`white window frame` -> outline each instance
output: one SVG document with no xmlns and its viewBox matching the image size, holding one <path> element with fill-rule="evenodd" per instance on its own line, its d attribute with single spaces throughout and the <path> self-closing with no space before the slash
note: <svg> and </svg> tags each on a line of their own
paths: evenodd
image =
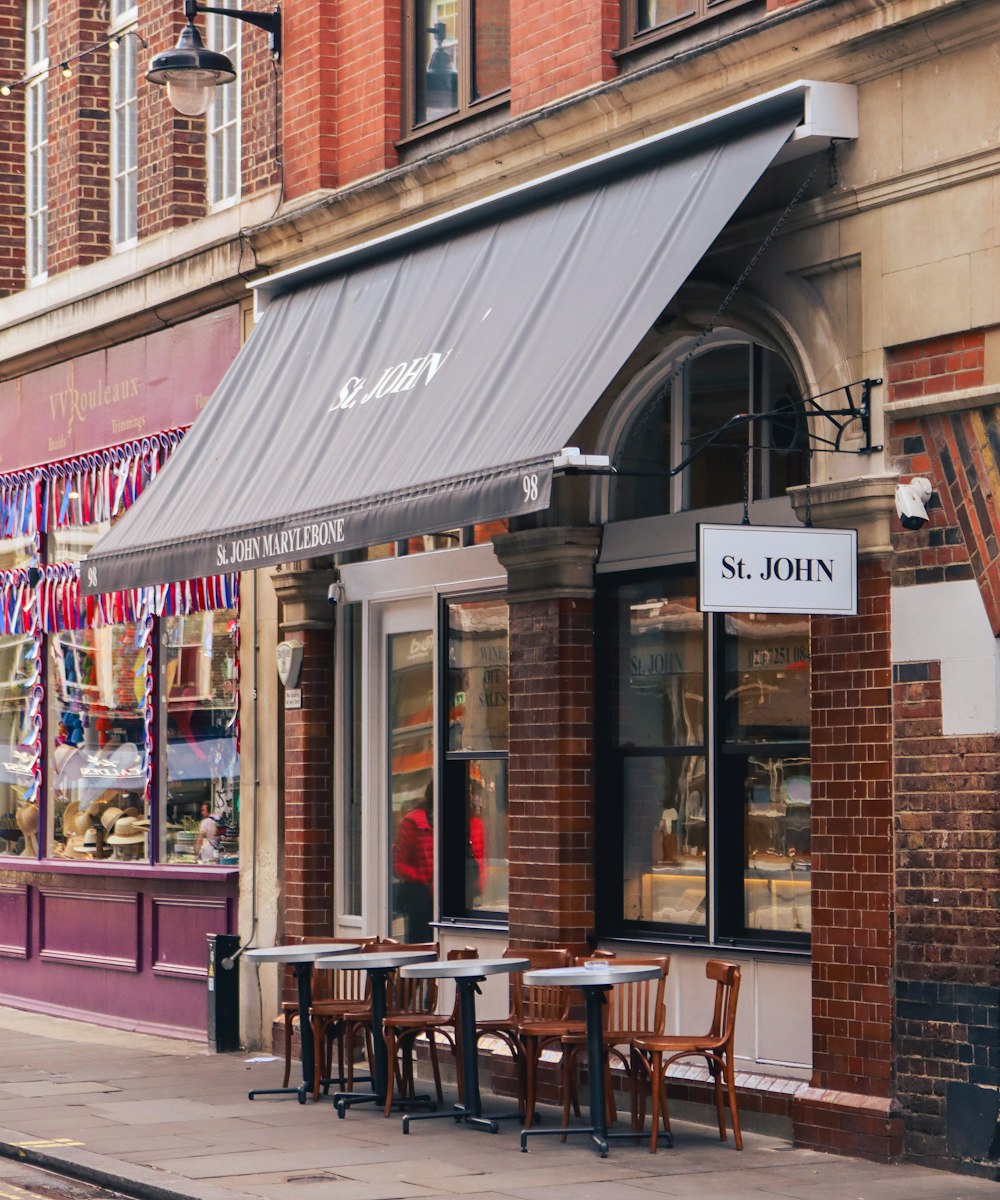
<svg viewBox="0 0 1000 1200">
<path fill-rule="evenodd" d="M 110 97 L 111 135 L 110 141 L 111 199 L 110 209 L 111 245 L 114 252 L 132 248 L 137 243 L 137 224 L 138 140 L 137 117 L 138 107 L 137 78 L 138 70 L 137 5 L 114 0 L 109 34 L 118 36 L 118 44 L 111 43 Z"/>
<path fill-rule="evenodd" d="M 48 50 L 47 43 L 48 21 L 48 0 L 27 0 L 25 15 L 25 273 L 28 284 L 41 284 L 47 279 L 48 257 Z"/>
<path fill-rule="evenodd" d="M 215 97 L 206 114 L 207 197 L 209 210 L 214 211 L 233 205 L 239 200 L 241 191 L 241 64 L 242 27 L 240 21 L 217 14 L 207 14 L 206 44 L 232 61 L 236 70 L 236 80 L 215 89 Z M 222 0 L 221 7 L 238 7 L 234 0 Z"/>
</svg>

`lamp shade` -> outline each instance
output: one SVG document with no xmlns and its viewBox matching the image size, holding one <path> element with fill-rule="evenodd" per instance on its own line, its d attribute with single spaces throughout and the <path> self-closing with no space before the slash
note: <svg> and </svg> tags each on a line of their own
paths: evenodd
<svg viewBox="0 0 1000 1200">
<path fill-rule="evenodd" d="M 206 48 L 195 26 L 190 21 L 184 28 L 174 49 L 157 54 L 152 60 L 146 77 L 150 82 L 166 86 L 169 100 L 176 110 L 187 116 L 197 116 L 205 113 L 213 101 L 216 87 L 236 79 L 236 71 L 229 57 Z"/>
</svg>

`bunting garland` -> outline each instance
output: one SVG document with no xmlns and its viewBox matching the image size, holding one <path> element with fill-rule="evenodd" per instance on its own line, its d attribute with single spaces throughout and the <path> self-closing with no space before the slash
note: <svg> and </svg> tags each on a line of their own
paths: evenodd
<svg viewBox="0 0 1000 1200">
<path fill-rule="evenodd" d="M 131 506 L 157 474 L 184 436 L 185 430 L 178 428 L 135 441 L 48 465 L 0 476 L 0 526 L 3 537 L 26 536 L 63 528 L 109 521 Z"/>
</svg>

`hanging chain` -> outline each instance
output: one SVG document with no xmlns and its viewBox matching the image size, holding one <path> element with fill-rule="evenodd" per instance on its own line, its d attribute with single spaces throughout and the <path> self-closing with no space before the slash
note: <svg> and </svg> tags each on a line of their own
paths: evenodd
<svg viewBox="0 0 1000 1200">
<path fill-rule="evenodd" d="M 750 525 L 749 509 L 750 499 L 750 448 L 748 446 L 743 455 L 743 508 L 742 525 Z"/>
</svg>

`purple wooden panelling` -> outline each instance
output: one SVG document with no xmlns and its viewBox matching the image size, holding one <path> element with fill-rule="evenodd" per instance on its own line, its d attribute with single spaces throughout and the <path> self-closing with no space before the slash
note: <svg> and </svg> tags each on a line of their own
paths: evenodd
<svg viewBox="0 0 1000 1200">
<path fill-rule="evenodd" d="M 155 975 L 205 978 L 207 974 L 207 948 L 206 935 L 212 933 L 226 933 L 229 928 L 229 900 L 223 896 L 210 898 L 186 896 L 153 896 L 151 900 L 152 969 Z"/>
<path fill-rule="evenodd" d="M 27 958 L 29 954 L 30 942 L 30 894 L 27 886 L 0 886 L 0 957 Z"/>
<path fill-rule="evenodd" d="M 116 971 L 136 973 L 140 968 L 141 905 L 139 892 L 111 893 L 39 888 L 39 948 L 41 960 Z"/>
</svg>

